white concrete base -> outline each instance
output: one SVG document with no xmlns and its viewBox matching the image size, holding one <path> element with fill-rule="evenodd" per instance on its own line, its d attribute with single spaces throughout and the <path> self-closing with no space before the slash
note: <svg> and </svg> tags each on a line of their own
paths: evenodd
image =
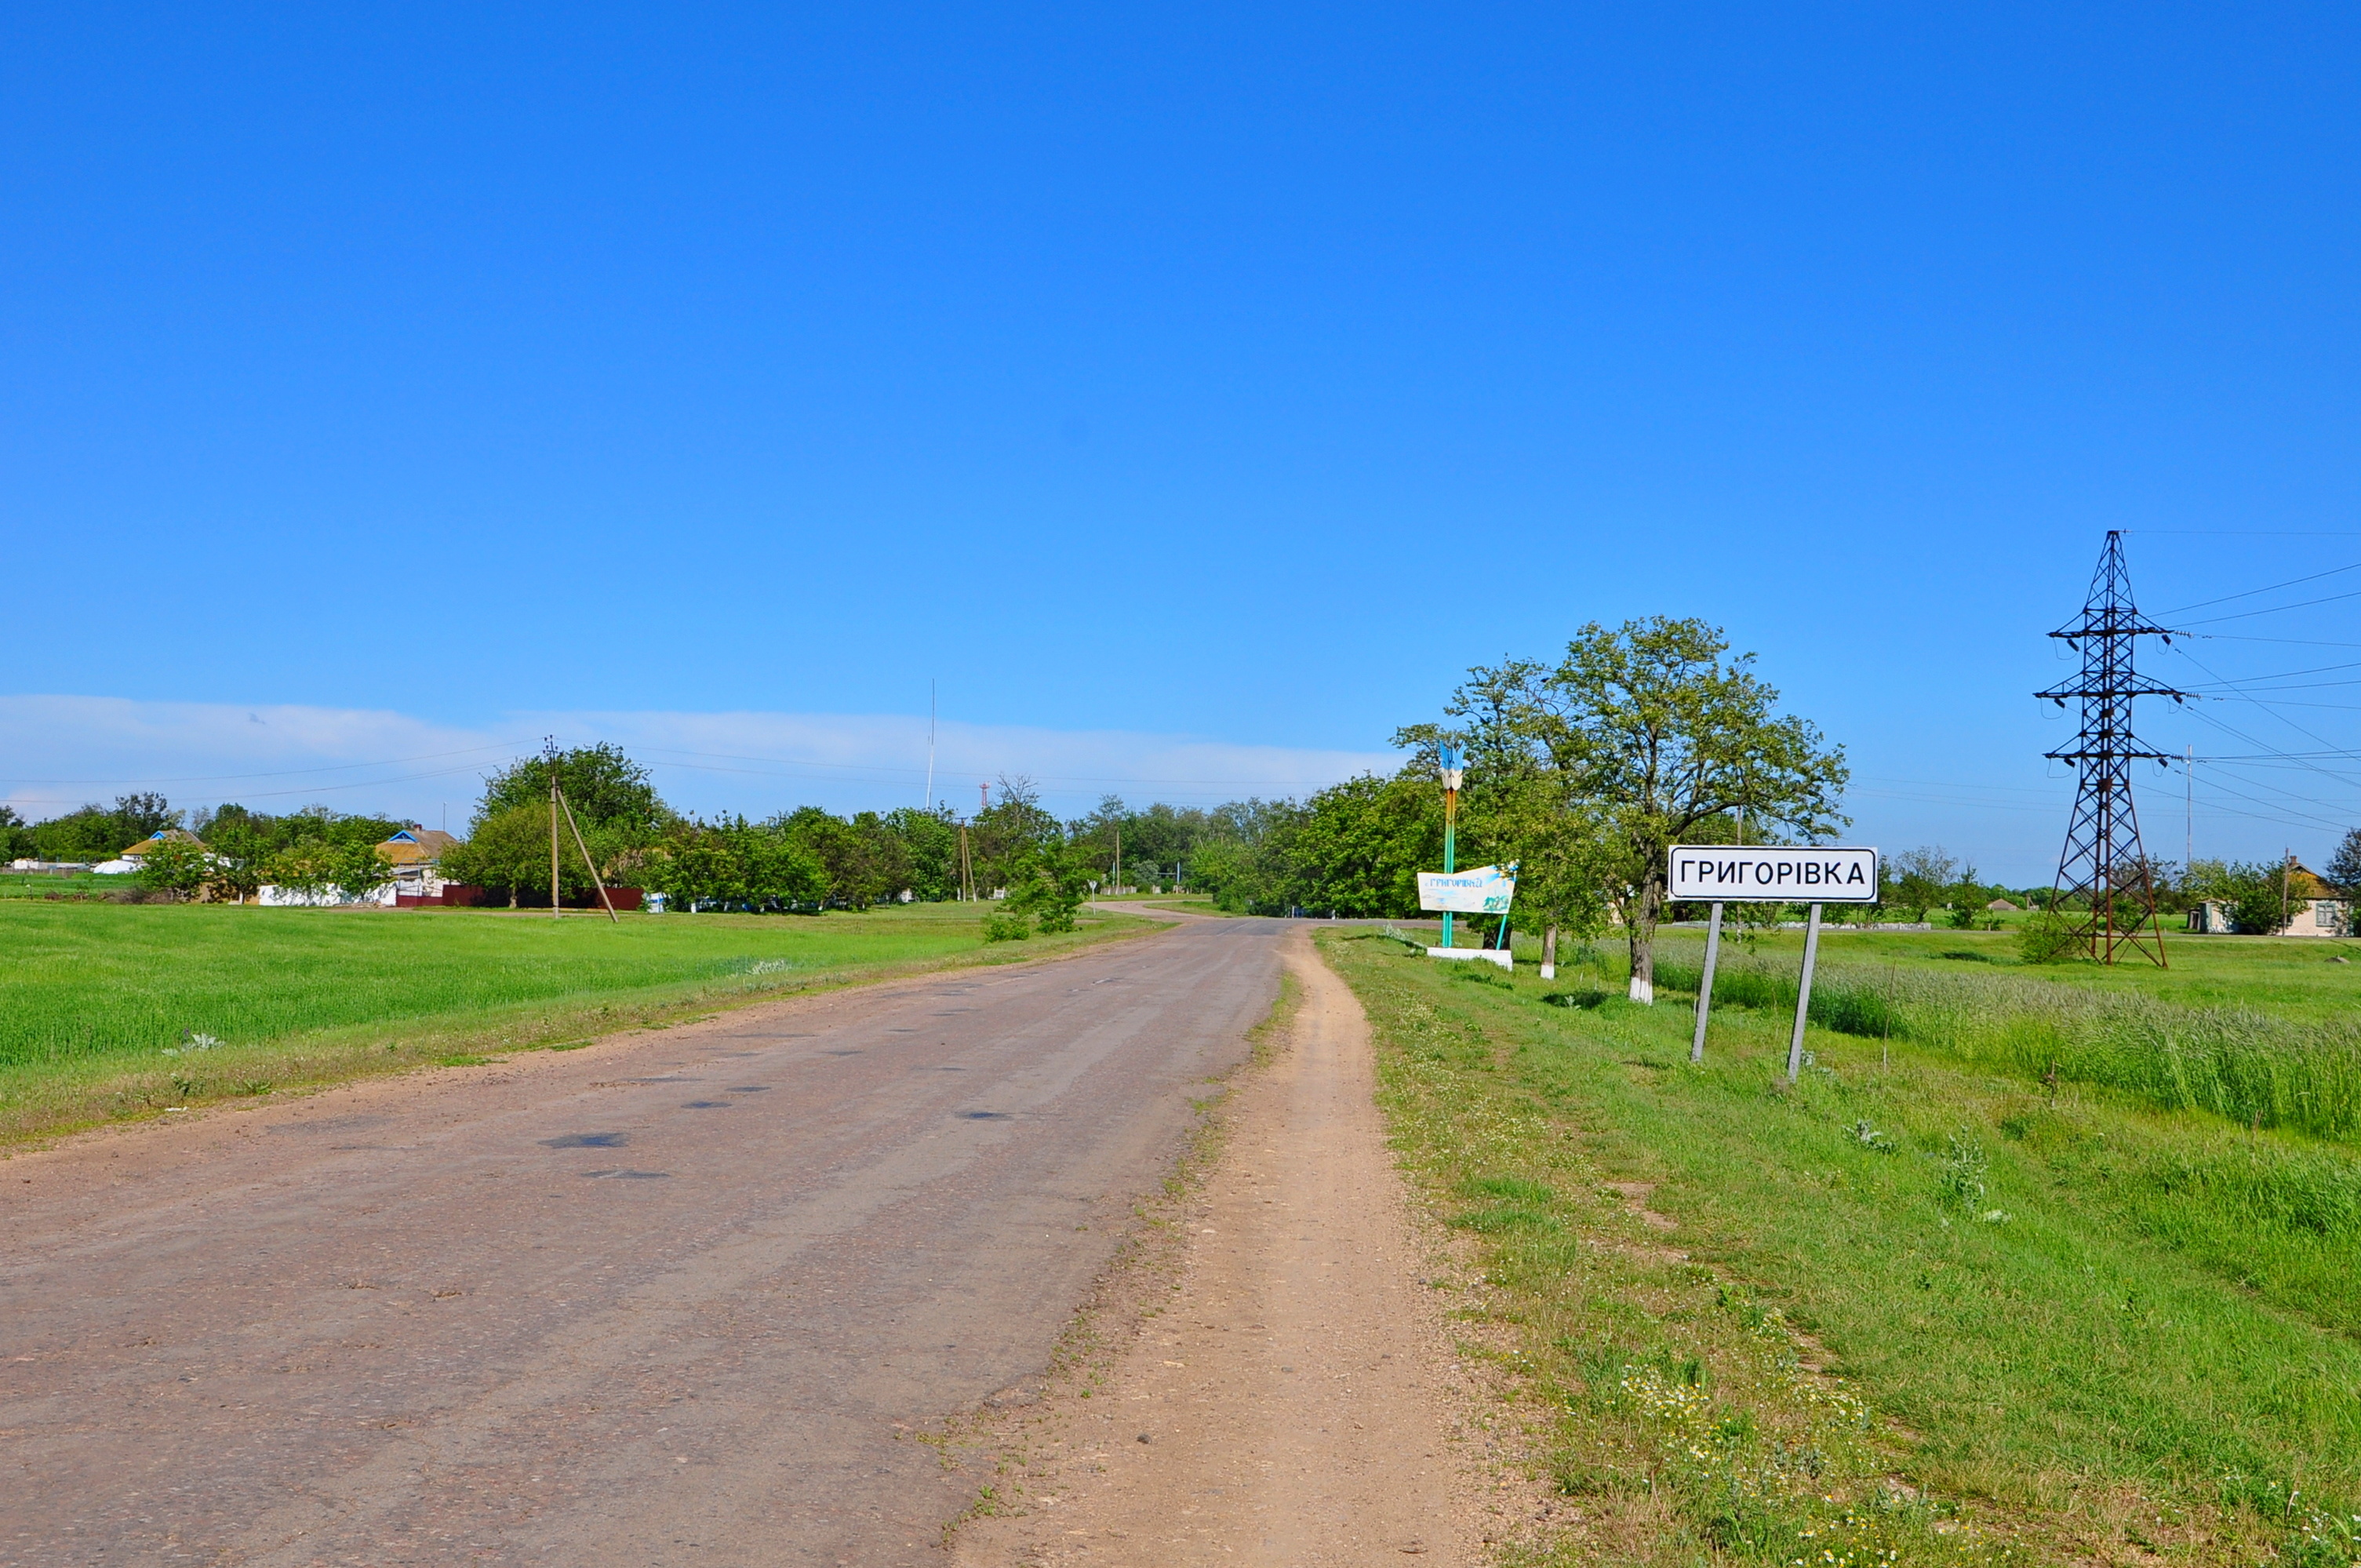
<svg viewBox="0 0 2361 1568">
<path fill-rule="evenodd" d="M 1513 970 L 1511 953 L 1502 949 L 1443 948 L 1429 947 L 1425 951 L 1430 958 L 1451 959 L 1469 959 L 1491 962 L 1505 970 Z"/>
</svg>

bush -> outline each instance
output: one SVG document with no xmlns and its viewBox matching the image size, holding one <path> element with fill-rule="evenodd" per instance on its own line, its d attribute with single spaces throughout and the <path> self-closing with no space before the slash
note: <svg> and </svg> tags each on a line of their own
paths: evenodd
<svg viewBox="0 0 2361 1568">
<path fill-rule="evenodd" d="M 2027 964 L 2047 964 L 2089 958 L 2089 941 L 2076 932 L 2075 924 L 2069 916 L 2046 909 L 2034 912 L 2021 927 L 2019 938 L 2020 958 Z"/>
<path fill-rule="evenodd" d="M 1005 903 L 994 906 L 987 915 L 983 923 L 983 937 L 988 943 L 1027 939 L 1031 934 L 1031 922 L 1022 911 L 1010 907 Z"/>
</svg>

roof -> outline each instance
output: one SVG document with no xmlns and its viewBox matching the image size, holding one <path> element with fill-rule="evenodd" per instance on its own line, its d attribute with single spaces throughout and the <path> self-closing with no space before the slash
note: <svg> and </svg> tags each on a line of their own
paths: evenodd
<svg viewBox="0 0 2361 1568">
<path fill-rule="evenodd" d="M 175 828 L 157 832 L 124 850 L 119 858 L 126 859 L 138 859 L 158 843 L 163 841 L 185 842 L 194 844 L 202 844 L 197 836 L 183 828 Z"/>
<path fill-rule="evenodd" d="M 445 831 L 413 827 L 398 831 L 378 846 L 379 855 L 394 865 L 427 865 L 438 862 L 445 852 L 461 842 L 458 838 Z"/>
</svg>

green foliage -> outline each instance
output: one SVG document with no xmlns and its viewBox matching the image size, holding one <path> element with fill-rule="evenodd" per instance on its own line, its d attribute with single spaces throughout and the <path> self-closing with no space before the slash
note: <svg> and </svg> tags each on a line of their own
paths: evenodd
<svg viewBox="0 0 2361 1568">
<path fill-rule="evenodd" d="M 302 840 L 272 852 L 261 864 L 258 873 L 262 882 L 313 894 L 338 893 L 348 900 L 360 900 L 386 885 L 394 877 L 391 867 L 378 852 L 374 842 L 343 841 L 324 837 Z"/>
<path fill-rule="evenodd" d="M 2027 964 L 2050 964 L 2090 958 L 2089 940 L 2078 933 L 2076 920 L 2068 914 L 2046 908 L 2034 911 L 2021 926 L 2017 940 L 2021 959 Z"/>
<path fill-rule="evenodd" d="M 143 856 L 135 881 L 146 888 L 192 896 L 213 878 L 213 857 L 203 844 L 190 839 L 170 838 L 154 843 Z"/>
<path fill-rule="evenodd" d="M 1008 907 L 1005 901 L 993 904 L 983 923 L 983 936 L 987 944 L 1028 939 L 1032 933 L 1032 923 L 1025 912 Z"/>
<path fill-rule="evenodd" d="M 618 829 L 643 842 L 675 821 L 675 815 L 656 793 L 646 768 L 609 743 L 559 751 L 555 762 L 558 784 L 577 821 L 587 829 L 594 826 Z M 545 810 L 550 798 L 550 760 L 541 756 L 522 758 L 488 776 L 475 818 L 478 824 L 510 811 L 538 806 Z"/>
<path fill-rule="evenodd" d="M 1045 844 L 1016 871 L 1005 907 L 1023 917 L 1031 917 L 1044 935 L 1074 930 L 1076 913 L 1087 897 L 1093 866 L 1078 847 L 1063 844 Z"/>
<path fill-rule="evenodd" d="M 183 813 L 171 809 L 163 796 L 152 793 L 120 795 L 112 809 L 92 804 L 27 828 L 35 855 L 45 860 L 96 862 L 115 859 L 126 849 L 161 831 L 182 825 Z"/>
<path fill-rule="evenodd" d="M 1442 803 L 1430 773 L 1422 779 L 1408 769 L 1390 780 L 1365 774 L 1312 795 L 1300 817 L 1275 829 L 1267 850 L 1285 866 L 1282 874 L 1266 883 L 1265 902 L 1257 912 L 1281 913 L 1290 905 L 1351 917 L 1404 917 L 1417 914 L 1416 872 L 1440 867 L 1443 833 Z"/>
<path fill-rule="evenodd" d="M 1883 871 L 1882 902 L 1905 914 L 1911 921 L 1925 921 L 1929 909 L 1945 902 L 1951 887 L 1959 879 L 1959 861 L 1938 846 L 1919 846 L 1891 856 Z"/>
<path fill-rule="evenodd" d="M 741 910 L 755 913 L 817 911 L 829 903 L 830 874 L 805 835 L 791 831 L 783 821 L 752 826 L 741 818 L 720 823 L 680 822 L 641 861 L 642 884 L 665 894 L 669 906 L 687 914 L 704 910 Z"/>
<path fill-rule="evenodd" d="M 2334 889 L 2348 896 L 2361 895 L 2361 828 L 2356 828 L 2344 835 L 2323 871 L 2323 879 Z"/>
<path fill-rule="evenodd" d="M 2284 867 L 2275 863 L 2213 861 L 2192 861 L 2186 882 L 2193 897 L 2226 905 L 2234 932 L 2244 935 L 2268 935 L 2281 929 L 2285 907 Z"/>
<path fill-rule="evenodd" d="M 1752 654 L 1726 659 L 1727 637 L 1703 621 L 1656 616 L 1615 627 L 1587 624 L 1554 666 L 1521 659 L 1472 671 L 1445 710 L 1466 723 L 1470 774 L 1523 782 L 1510 791 L 1520 814 L 1554 813 L 1567 823 L 1558 856 L 1583 877 L 1604 876 L 1627 928 L 1634 976 L 1652 979 L 1653 931 L 1663 908 L 1669 851 L 1705 825 L 1743 810 L 1749 823 L 1812 838 L 1831 832 L 1845 820 L 1837 809 L 1848 774 L 1841 748 L 1824 748 L 1818 730 L 1801 718 L 1774 713 L 1778 693 L 1753 674 Z M 1440 729 L 1416 725 L 1397 733 L 1397 743 L 1417 749 L 1416 771 L 1432 780 Z"/>
</svg>

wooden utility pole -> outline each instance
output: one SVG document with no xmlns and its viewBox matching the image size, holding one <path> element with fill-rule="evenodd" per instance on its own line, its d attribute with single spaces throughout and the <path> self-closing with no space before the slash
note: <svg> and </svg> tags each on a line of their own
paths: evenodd
<svg viewBox="0 0 2361 1568">
<path fill-rule="evenodd" d="M 603 880 L 603 875 L 589 852 L 570 809 L 570 805 L 565 801 L 561 792 L 557 792 L 557 799 L 564 811 L 568 828 L 598 890 L 600 900 L 612 923 L 620 926 L 620 919 Z M 555 775 L 553 772 L 554 788 Z"/>
<path fill-rule="evenodd" d="M 550 863 L 552 877 L 551 909 L 554 919 L 561 917 L 559 896 L 559 869 L 560 856 L 558 823 L 559 801 L 556 758 L 554 737 L 545 742 L 545 759 L 549 775 L 550 794 Z"/>
<path fill-rule="evenodd" d="M 1121 872 L 1122 866 L 1120 848 L 1121 844 L 1120 820 L 1118 818 L 1115 831 L 1115 859 L 1114 869 L 1110 888 L 1110 894 L 1121 894 Z"/>
</svg>

